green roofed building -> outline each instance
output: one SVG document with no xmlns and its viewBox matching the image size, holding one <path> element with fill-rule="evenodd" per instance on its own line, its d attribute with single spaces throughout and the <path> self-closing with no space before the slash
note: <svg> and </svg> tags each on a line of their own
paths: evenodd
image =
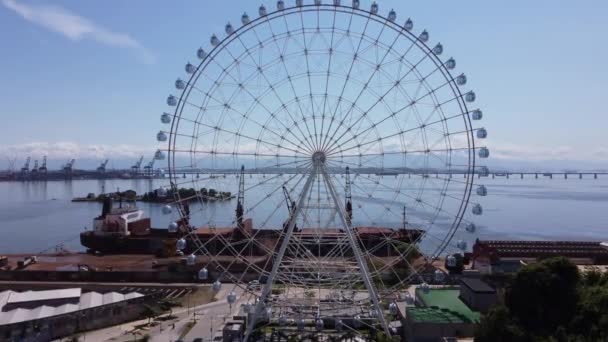
<svg viewBox="0 0 608 342">
<path fill-rule="evenodd" d="M 423 342 L 440 341 L 445 337 L 473 337 L 475 325 L 480 321 L 480 313 L 469 308 L 460 298 L 460 288 L 432 288 L 427 292 L 422 291 L 420 288 L 416 289 L 416 295 L 417 307 L 407 307 L 405 316 L 404 333 L 407 341 Z"/>
</svg>

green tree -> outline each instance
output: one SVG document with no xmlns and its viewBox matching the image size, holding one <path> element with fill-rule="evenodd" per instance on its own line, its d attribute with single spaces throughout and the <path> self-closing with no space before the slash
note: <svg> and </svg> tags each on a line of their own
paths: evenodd
<svg viewBox="0 0 608 342">
<path fill-rule="evenodd" d="M 554 258 L 526 266 L 517 273 L 510 288 L 506 294 L 506 304 L 510 312 L 515 316 L 526 331 L 534 332 L 534 335 L 548 336 L 561 326 L 569 325 L 574 316 L 578 300 L 578 284 L 580 277 L 577 267 L 565 258 Z"/>
<path fill-rule="evenodd" d="M 497 306 L 490 310 L 482 319 L 475 332 L 475 342 L 512 342 L 527 341 L 525 334 L 516 321 L 512 318 L 511 314 L 507 308 L 503 306 Z"/>
</svg>

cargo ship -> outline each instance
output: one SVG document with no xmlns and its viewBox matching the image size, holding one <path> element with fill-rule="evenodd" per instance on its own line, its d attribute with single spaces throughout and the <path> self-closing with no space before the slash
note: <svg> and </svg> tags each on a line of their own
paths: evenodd
<svg viewBox="0 0 608 342">
<path fill-rule="evenodd" d="M 273 250 L 278 240 L 282 238 L 282 230 L 286 229 L 286 224 L 280 229 L 253 229 L 252 219 L 236 220 L 235 227 L 192 227 L 186 218 L 177 222 L 178 226 L 175 232 L 171 232 L 167 229 L 152 228 L 150 218 L 145 217 L 144 211 L 134 205 L 113 207 L 111 197 L 104 201 L 101 215 L 94 219 L 93 229 L 80 234 L 80 243 L 91 252 L 106 254 L 154 254 L 158 256 L 170 256 L 195 252 L 199 240 L 211 254 L 230 255 L 234 248 L 226 248 L 226 244 L 242 246 L 249 256 L 267 256 L 269 250 Z M 373 251 L 376 256 L 396 255 L 391 249 L 400 247 L 396 246 L 381 249 L 372 248 L 388 238 L 408 244 L 417 241 L 424 231 L 416 229 L 407 229 L 404 224 L 404 228 L 396 229 L 385 227 L 354 227 L 360 238 L 360 244 L 367 250 Z M 329 252 L 335 244 L 331 243 L 344 239 L 345 235 L 344 230 L 337 228 L 301 228 L 295 227 L 293 238 L 299 240 L 311 253 L 321 256 Z M 177 241 L 182 238 L 186 240 L 186 247 L 180 251 L 176 250 Z M 237 217 L 243 217 L 238 215 L 240 206 L 237 204 Z M 255 237 L 255 243 L 251 242 L 251 237 Z"/>
</svg>

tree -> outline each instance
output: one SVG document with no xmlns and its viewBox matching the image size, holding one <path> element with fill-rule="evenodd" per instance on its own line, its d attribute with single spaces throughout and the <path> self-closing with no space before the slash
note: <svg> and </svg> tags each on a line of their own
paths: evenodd
<svg viewBox="0 0 608 342">
<path fill-rule="evenodd" d="M 565 258 L 559 257 L 545 260 L 541 262 L 526 266 L 517 273 L 511 286 L 507 291 L 505 301 L 510 312 L 517 318 L 524 329 L 545 336 L 555 332 L 558 327 L 568 325 L 574 316 L 578 300 L 578 292 L 577 288 L 580 277 L 577 267 Z"/>
<path fill-rule="evenodd" d="M 503 306 L 498 306 L 491 309 L 482 319 L 475 332 L 475 341 L 484 342 L 509 342 L 526 341 L 524 333 L 519 326 L 516 321 L 514 321 L 508 309 Z"/>
</svg>

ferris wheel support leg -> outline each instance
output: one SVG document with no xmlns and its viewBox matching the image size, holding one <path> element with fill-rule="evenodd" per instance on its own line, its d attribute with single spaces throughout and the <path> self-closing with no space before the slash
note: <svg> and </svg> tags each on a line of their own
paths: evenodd
<svg viewBox="0 0 608 342">
<path fill-rule="evenodd" d="M 331 179 L 323 165 L 320 166 L 322 174 L 325 179 L 330 194 L 338 210 L 339 216 L 344 226 L 345 231 L 358 265 L 362 277 L 371 299 L 378 318 L 386 336 L 391 336 L 388 324 L 385 319 L 383 311 L 380 306 L 378 294 L 376 289 L 370 278 L 369 271 L 366 263 L 354 235 L 351 224 L 345 215 L 345 211 L 339 199 Z"/>
<path fill-rule="evenodd" d="M 290 240 L 292 234 L 296 224 L 297 219 L 299 215 L 314 181 L 319 171 L 319 166 L 315 163 L 299 197 L 297 206 L 295 211 L 290 218 L 286 233 L 284 237 L 279 250 L 277 256 L 273 262 L 273 266 L 264 286 L 258 302 L 256 305 L 253 317 L 250 323 L 247 327 L 243 342 L 247 342 L 248 339 L 255 325 L 268 297 L 271 292 L 275 277 L 277 273 Z"/>
</svg>

